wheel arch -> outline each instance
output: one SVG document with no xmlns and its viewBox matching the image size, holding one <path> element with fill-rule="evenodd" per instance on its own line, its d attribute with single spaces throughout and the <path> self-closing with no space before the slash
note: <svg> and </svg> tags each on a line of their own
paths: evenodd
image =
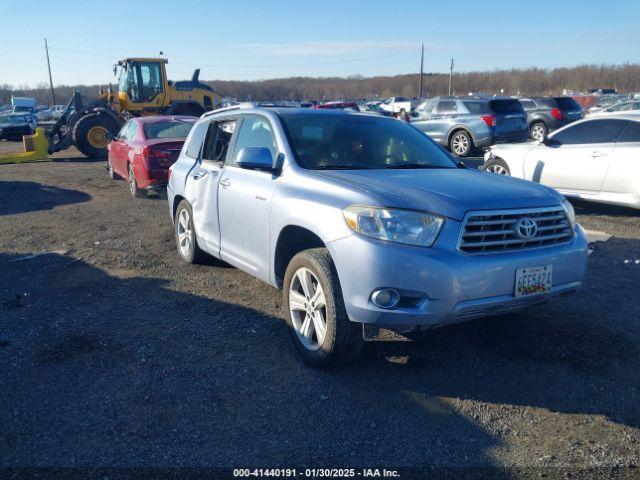
<svg viewBox="0 0 640 480">
<path fill-rule="evenodd" d="M 445 146 L 450 147 L 452 138 L 456 133 L 460 131 L 464 131 L 470 136 L 472 143 L 472 147 L 476 148 L 476 140 L 475 136 L 470 129 L 466 126 L 459 124 L 452 127 L 449 132 L 447 136 L 447 142 Z"/>
<path fill-rule="evenodd" d="M 278 288 L 282 288 L 287 267 L 294 256 L 304 250 L 312 248 L 326 248 L 326 245 L 319 235 L 305 227 L 290 224 L 281 229 L 277 238 L 273 255 L 273 272 L 275 284 Z"/>
</svg>

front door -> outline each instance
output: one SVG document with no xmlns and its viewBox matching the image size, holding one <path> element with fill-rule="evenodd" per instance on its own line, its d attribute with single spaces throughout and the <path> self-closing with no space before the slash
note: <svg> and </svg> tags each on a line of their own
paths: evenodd
<svg viewBox="0 0 640 480">
<path fill-rule="evenodd" d="M 233 155 L 223 171 L 218 195 L 221 238 L 221 258 L 245 270 L 266 281 L 269 277 L 269 255 L 270 209 L 272 197 L 277 185 L 278 177 L 269 172 L 239 168 L 236 164 L 237 155 L 243 147 L 266 147 L 271 151 L 274 161 L 278 152 L 272 126 L 267 118 L 259 115 L 250 115 L 243 118 L 233 150 Z"/>
<path fill-rule="evenodd" d="M 539 145 L 528 154 L 525 166 L 525 177 L 539 183 L 565 191 L 572 191 L 590 193 L 596 193 L 600 191 L 611 162 L 616 141 L 627 122 L 619 120 L 594 120 L 576 124 L 560 131 L 556 134 L 551 136 L 547 145 Z"/>
</svg>

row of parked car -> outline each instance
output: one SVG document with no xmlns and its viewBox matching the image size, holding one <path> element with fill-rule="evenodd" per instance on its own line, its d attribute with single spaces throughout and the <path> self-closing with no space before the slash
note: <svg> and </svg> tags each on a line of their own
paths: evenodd
<svg viewBox="0 0 640 480">
<path fill-rule="evenodd" d="M 570 97 L 540 97 L 519 99 L 507 97 L 460 96 L 462 97 L 437 97 L 424 101 L 411 113 L 411 123 L 440 144 L 450 149 L 453 154 L 460 157 L 466 157 L 479 148 L 488 147 L 497 143 L 512 142 L 521 142 L 530 138 L 539 141 L 544 140 L 548 133 L 583 117 L 583 111 L 579 104 Z"/>
<path fill-rule="evenodd" d="M 417 127 L 419 123 L 331 108 L 281 108 L 247 104 L 208 113 L 200 117 L 147 117 L 130 119 L 108 146 L 110 177 L 127 179 L 132 196 L 139 197 L 146 190 L 167 188 L 168 210 L 173 223 L 177 253 L 184 262 L 196 263 L 209 256 L 221 259 L 282 290 L 284 310 L 295 349 L 308 364 L 323 365 L 349 360 L 357 354 L 364 338 L 378 327 L 407 332 L 531 307 L 538 302 L 580 289 L 586 272 L 587 244 L 583 230 L 576 223 L 572 206 L 561 194 L 640 208 L 640 166 L 635 161 L 640 150 L 640 115 L 628 114 L 568 121 L 541 141 L 490 147 L 482 171 L 465 167 Z M 517 99 L 431 98 L 422 109 L 434 115 L 439 108 L 455 108 L 493 128 L 492 134 L 507 138 L 528 122 Z M 533 97 L 531 110 L 561 108 L 562 102 L 548 103 Z"/>
</svg>

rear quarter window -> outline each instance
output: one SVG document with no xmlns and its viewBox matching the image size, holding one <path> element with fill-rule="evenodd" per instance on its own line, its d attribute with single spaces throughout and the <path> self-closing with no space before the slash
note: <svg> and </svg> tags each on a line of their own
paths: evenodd
<svg viewBox="0 0 640 480">
<path fill-rule="evenodd" d="M 472 114 L 481 114 L 490 113 L 489 107 L 485 102 L 475 101 L 462 101 L 464 107 Z"/>
</svg>

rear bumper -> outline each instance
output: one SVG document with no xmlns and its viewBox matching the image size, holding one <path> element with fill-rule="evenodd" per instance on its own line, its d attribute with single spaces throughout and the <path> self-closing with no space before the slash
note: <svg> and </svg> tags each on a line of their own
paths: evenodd
<svg viewBox="0 0 640 480">
<path fill-rule="evenodd" d="M 477 147 L 488 147 L 500 143 L 517 143 L 527 141 L 529 134 L 528 129 L 523 131 L 521 131 L 506 133 L 496 133 L 492 132 L 480 137 L 475 137 L 475 143 Z"/>
<path fill-rule="evenodd" d="M 163 189 L 167 186 L 168 180 L 168 168 L 164 169 L 141 169 L 142 171 L 136 174 L 139 188 L 148 190 Z"/>
</svg>

